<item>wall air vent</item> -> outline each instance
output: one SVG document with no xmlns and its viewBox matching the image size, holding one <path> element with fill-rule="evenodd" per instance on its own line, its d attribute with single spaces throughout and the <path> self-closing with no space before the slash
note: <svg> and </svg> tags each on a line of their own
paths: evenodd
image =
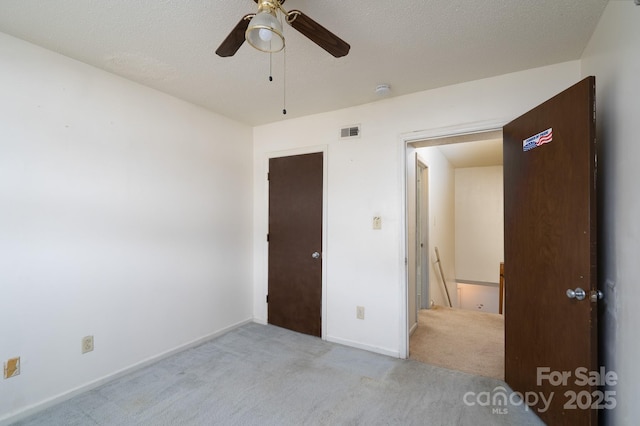
<svg viewBox="0 0 640 426">
<path fill-rule="evenodd" d="M 352 125 L 354 126 L 350 126 L 342 128 L 340 132 L 340 138 L 343 139 L 357 138 L 360 137 L 360 125 Z"/>
</svg>

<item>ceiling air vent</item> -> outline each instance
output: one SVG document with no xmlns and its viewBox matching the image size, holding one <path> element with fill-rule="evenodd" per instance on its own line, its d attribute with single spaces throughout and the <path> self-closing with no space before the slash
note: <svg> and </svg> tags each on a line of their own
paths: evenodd
<svg viewBox="0 0 640 426">
<path fill-rule="evenodd" d="M 352 125 L 354 126 L 349 126 L 341 129 L 341 139 L 356 138 L 360 136 L 360 125 Z"/>
</svg>

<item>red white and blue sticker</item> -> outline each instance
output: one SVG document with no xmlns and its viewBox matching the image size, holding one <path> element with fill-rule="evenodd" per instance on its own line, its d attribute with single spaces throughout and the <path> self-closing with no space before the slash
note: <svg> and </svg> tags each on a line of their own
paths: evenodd
<svg viewBox="0 0 640 426">
<path fill-rule="evenodd" d="M 553 139 L 552 127 L 548 129 L 528 138 L 523 141 L 523 151 L 528 151 L 538 147 L 544 144 L 550 143 Z"/>
</svg>

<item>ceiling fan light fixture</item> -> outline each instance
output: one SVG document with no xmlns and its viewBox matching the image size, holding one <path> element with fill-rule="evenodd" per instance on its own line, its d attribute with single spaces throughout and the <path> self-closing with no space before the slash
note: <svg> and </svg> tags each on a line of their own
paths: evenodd
<svg viewBox="0 0 640 426">
<path fill-rule="evenodd" d="M 281 51 L 285 45 L 285 41 L 282 32 L 282 25 L 277 18 L 275 10 L 266 8 L 257 13 L 251 20 L 245 34 L 245 38 L 248 43 L 255 48 L 260 51 L 272 53 Z"/>
</svg>

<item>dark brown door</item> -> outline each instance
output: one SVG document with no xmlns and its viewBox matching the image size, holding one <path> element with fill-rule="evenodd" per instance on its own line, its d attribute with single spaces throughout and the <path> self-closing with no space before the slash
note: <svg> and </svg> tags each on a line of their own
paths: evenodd
<svg viewBox="0 0 640 426">
<path fill-rule="evenodd" d="M 596 274 L 595 105 L 595 77 L 589 77 L 508 124 L 504 128 L 505 278 L 505 381 L 516 391 L 529 394 L 530 401 L 534 401 L 533 393 L 552 399 L 548 409 L 542 401 L 534 406 L 542 420 L 549 424 L 589 425 L 597 423 L 597 410 L 590 407 L 605 403 L 598 400 L 597 387 L 589 384 L 583 385 L 585 372 L 597 371 L 597 303 L 592 300 L 592 293 L 597 289 Z M 570 298 L 566 290 L 573 290 L 579 297 Z M 578 288 L 585 290 L 585 298 L 580 300 Z"/>
<path fill-rule="evenodd" d="M 308 154 L 269 159 L 269 234 L 268 289 L 268 323 L 315 336 L 321 336 L 322 276 L 322 214 L 323 192 L 323 153 Z"/>
</svg>

